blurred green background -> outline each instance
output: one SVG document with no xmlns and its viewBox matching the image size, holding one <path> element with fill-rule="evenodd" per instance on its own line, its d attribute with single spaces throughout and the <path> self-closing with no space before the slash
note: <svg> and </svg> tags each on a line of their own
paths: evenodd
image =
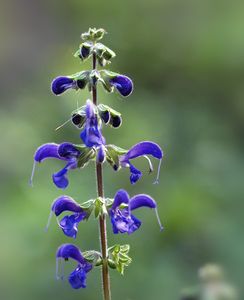
<svg viewBox="0 0 244 300">
<path fill-rule="evenodd" d="M 181 289 L 196 282 L 196 270 L 206 262 L 217 262 L 226 269 L 237 286 L 243 290 L 244 241 L 243 236 L 243 196 L 244 160 L 243 156 L 244 106 L 244 5 L 244 1 L 186 0 L 83 1 L 73 0 L 34 1 L 28 0 L 1 1 L 0 18 L 1 44 L 0 48 L 1 98 L 0 124 L 1 128 L 0 184 L 1 190 L 0 224 L 1 234 L 0 259 L 0 298 L 5 300 L 44 299 L 100 299 L 100 273 L 98 269 L 89 274 L 87 289 L 77 291 L 70 288 L 68 283 L 55 280 L 55 250 L 62 242 L 73 242 L 64 236 L 53 219 L 48 232 L 44 231 L 52 201 L 63 192 L 55 188 L 51 181 L 51 174 L 60 169 L 63 164 L 56 161 L 46 161 L 36 169 L 33 189 L 28 186 L 34 150 L 43 143 L 68 141 L 79 143 L 79 132 L 70 124 L 58 131 L 53 130 L 69 117 L 77 102 L 81 105 L 89 96 L 88 92 L 68 92 L 61 97 L 54 97 L 50 91 L 50 82 L 55 76 L 70 74 L 90 66 L 87 62 L 84 66 L 72 56 L 80 42 L 80 33 L 91 27 L 104 27 L 109 33 L 103 41 L 118 54 L 109 68 L 114 71 L 126 74 L 134 80 L 135 90 L 131 97 L 123 99 L 117 94 L 110 95 L 99 89 L 99 100 L 119 110 L 123 117 L 123 125 L 119 130 L 105 129 L 106 141 L 127 148 L 140 140 L 153 140 L 161 145 L 165 153 L 159 186 L 152 185 L 155 175 L 147 176 L 147 163 L 139 159 L 136 163 L 146 174 L 136 186 L 130 186 L 128 169 L 115 174 L 107 165 L 104 170 L 106 195 L 112 197 L 118 188 L 125 188 L 132 195 L 139 193 L 148 193 L 157 200 L 165 231 L 160 233 L 153 213 L 145 208 L 135 214 L 144 221 L 141 230 L 130 236 L 113 236 L 109 225 L 109 244 L 130 242 L 133 261 L 123 277 L 111 270 L 113 300 L 179 299 Z M 90 164 L 85 170 L 70 172 L 70 187 L 64 192 L 81 202 L 95 196 L 94 166 Z M 99 247 L 97 222 L 93 220 L 79 226 L 79 236 L 75 243 L 85 250 Z M 71 266 L 67 264 L 66 275 Z"/>
</svg>

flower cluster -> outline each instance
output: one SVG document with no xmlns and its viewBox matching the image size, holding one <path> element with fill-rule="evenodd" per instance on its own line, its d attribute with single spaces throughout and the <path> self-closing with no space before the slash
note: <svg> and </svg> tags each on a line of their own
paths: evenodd
<svg viewBox="0 0 244 300">
<path fill-rule="evenodd" d="M 34 154 L 34 164 L 31 179 L 32 184 L 36 164 L 48 159 L 55 159 L 64 162 L 64 167 L 52 174 L 52 181 L 58 189 L 65 189 L 69 185 L 68 172 L 75 169 L 83 169 L 88 163 L 93 162 L 100 167 L 105 163 L 111 165 L 113 170 L 117 172 L 123 168 L 128 168 L 130 172 L 130 182 L 133 186 L 142 176 L 142 172 L 133 165 L 133 160 L 139 157 L 143 157 L 149 162 L 149 172 L 153 172 L 153 165 L 148 155 L 159 161 L 156 182 L 158 182 L 159 174 L 163 153 L 159 145 L 150 141 L 143 141 L 134 145 L 129 149 L 125 149 L 112 144 L 107 144 L 102 132 L 103 125 L 109 125 L 113 128 L 118 128 L 122 122 L 121 114 L 108 106 L 94 101 L 94 91 L 99 81 L 107 92 L 112 92 L 116 89 L 122 97 L 127 97 L 133 92 L 133 81 L 127 76 L 105 70 L 94 69 L 90 71 L 82 71 L 70 76 L 59 76 L 52 81 L 51 90 L 56 95 L 60 95 L 69 89 L 78 90 L 88 87 L 93 96 L 93 101 L 88 99 L 83 106 L 72 112 L 71 118 L 72 122 L 80 131 L 81 144 L 75 144 L 68 142 L 58 143 L 47 143 L 40 146 Z M 89 220 L 92 212 L 103 221 L 106 215 L 109 217 L 114 235 L 126 233 L 130 235 L 139 229 L 142 223 L 134 214 L 135 210 L 144 207 L 152 209 L 156 215 L 160 228 L 163 229 L 158 214 L 156 201 L 148 195 L 140 194 L 130 197 L 125 189 L 119 189 L 112 199 L 100 195 L 80 204 L 68 195 L 61 195 L 52 203 L 47 228 L 53 215 L 57 218 L 58 226 L 67 237 L 76 239 L 78 231 L 78 227 L 81 222 Z M 107 255 L 93 250 L 82 252 L 74 244 L 63 244 L 58 249 L 56 254 L 57 262 L 57 278 L 64 278 L 63 274 L 59 275 L 59 261 L 71 259 L 76 261 L 77 265 L 68 278 L 70 284 L 74 289 L 85 288 L 87 274 L 96 266 L 107 265 L 123 273 L 124 268 L 132 261 L 128 255 L 129 245 L 117 245 L 106 249 Z M 103 67 L 116 55 L 113 51 L 98 41 L 104 36 L 105 31 L 101 29 L 91 29 L 86 33 L 82 34 L 83 41 L 74 56 L 84 61 L 90 57 L 93 57 L 93 67 L 96 61 Z"/>
</svg>

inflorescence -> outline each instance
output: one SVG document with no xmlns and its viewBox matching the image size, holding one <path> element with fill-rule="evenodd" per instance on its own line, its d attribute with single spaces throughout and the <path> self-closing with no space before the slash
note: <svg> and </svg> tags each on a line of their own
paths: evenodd
<svg viewBox="0 0 244 300">
<path fill-rule="evenodd" d="M 153 166 L 149 156 L 159 160 L 156 182 L 158 182 L 159 172 L 163 153 L 159 145 L 150 141 L 143 141 L 134 145 L 129 149 L 124 149 L 112 144 L 107 144 L 102 132 L 103 125 L 109 125 L 113 128 L 121 127 L 122 121 L 121 114 L 105 104 L 97 103 L 88 99 L 84 105 L 71 113 L 71 120 L 74 126 L 80 130 L 80 137 L 83 144 L 75 144 L 68 142 L 58 143 L 47 143 L 40 146 L 34 154 L 34 164 L 31 179 L 32 184 L 36 164 L 50 158 L 63 161 L 64 167 L 52 175 L 52 181 L 58 189 L 64 189 L 69 185 L 68 173 L 74 169 L 83 169 L 88 163 L 93 162 L 100 164 L 109 163 L 114 171 L 118 172 L 122 168 L 128 168 L 130 172 L 130 181 L 133 185 L 141 178 L 142 172 L 133 165 L 132 161 L 138 157 L 145 157 L 149 164 L 149 171 L 153 172 Z M 67 195 L 62 195 L 55 199 L 51 207 L 51 211 L 47 227 L 53 214 L 57 219 L 58 226 L 66 236 L 75 239 L 77 236 L 79 223 L 90 219 L 93 211 L 96 218 L 107 215 L 111 222 L 112 229 L 114 234 L 123 233 L 132 234 L 141 227 L 141 221 L 134 216 L 134 211 L 139 208 L 146 207 L 154 210 L 161 229 L 163 229 L 157 211 L 157 203 L 150 195 L 140 194 L 130 197 L 124 189 L 119 189 L 113 198 L 97 197 L 80 204 Z M 60 274 L 59 264 L 70 259 L 76 260 L 77 265 L 68 278 L 70 284 L 74 289 L 85 288 L 87 275 L 94 267 L 103 265 L 105 262 L 109 267 L 117 269 L 123 275 L 124 268 L 130 264 L 131 259 L 128 255 L 130 245 L 115 245 L 107 249 L 106 263 L 99 251 L 92 250 L 81 252 L 79 248 L 72 244 L 63 244 L 58 249 L 56 254 L 57 262 L 57 278 L 64 278 L 64 274 Z M 133 92 L 133 81 L 127 76 L 102 69 L 93 68 L 92 70 L 86 70 L 67 76 L 59 76 L 52 81 L 51 90 L 56 95 L 60 95 L 71 89 L 78 91 L 87 88 L 92 94 L 99 83 L 109 93 L 116 91 L 123 97 L 127 97 Z M 81 35 L 82 42 L 74 56 L 83 61 L 91 58 L 96 60 L 101 67 L 106 66 L 115 55 L 113 51 L 100 42 L 106 32 L 102 29 L 93 28 Z"/>
</svg>

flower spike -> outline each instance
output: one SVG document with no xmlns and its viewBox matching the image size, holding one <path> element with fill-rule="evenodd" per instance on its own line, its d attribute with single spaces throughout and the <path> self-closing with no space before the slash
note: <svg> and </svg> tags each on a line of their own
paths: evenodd
<svg viewBox="0 0 244 300">
<path fill-rule="evenodd" d="M 106 32 L 104 29 L 89 28 L 88 32 L 81 34 L 82 41 L 74 55 L 82 62 L 92 59 L 92 69 L 65 76 L 58 76 L 51 82 L 51 90 L 54 95 L 59 96 L 70 90 L 78 91 L 87 87 L 93 100 L 88 100 L 80 106 L 77 101 L 77 108 L 72 111 L 68 120 L 55 129 L 58 130 L 70 121 L 80 132 L 80 138 L 84 144 L 75 144 L 64 142 L 60 144 L 48 143 L 41 145 L 34 154 L 34 162 L 30 182 L 32 184 L 35 170 L 37 163 L 41 163 L 47 159 L 55 159 L 64 162 L 63 167 L 52 174 L 52 180 L 57 188 L 64 189 L 69 185 L 68 175 L 70 170 L 83 168 L 92 160 L 96 168 L 97 196 L 80 204 L 68 195 L 62 195 L 55 199 L 52 203 L 46 229 L 48 229 L 52 216 L 55 215 L 58 226 L 68 238 L 76 238 L 80 222 L 87 220 L 94 212 L 94 217 L 99 219 L 101 247 L 101 253 L 95 250 L 90 250 L 83 252 L 76 246 L 72 244 L 63 244 L 56 251 L 56 273 L 57 279 L 64 279 L 64 262 L 72 259 L 77 264 L 67 277 L 72 289 L 86 288 L 87 274 L 96 266 L 102 268 L 103 288 L 104 299 L 111 299 L 108 267 L 116 269 L 120 274 L 124 275 L 124 270 L 132 261 L 128 254 L 130 248 L 129 244 L 122 245 L 116 244 L 107 248 L 106 217 L 110 219 L 114 234 L 132 234 L 140 228 L 143 222 L 134 215 L 137 209 L 144 207 L 154 211 L 161 231 L 163 228 L 158 213 L 156 200 L 145 194 L 138 194 L 130 197 L 126 190 L 120 188 L 112 199 L 106 197 L 103 188 L 103 163 L 108 162 L 116 172 L 122 168 L 130 168 L 130 184 L 135 184 L 142 176 L 142 172 L 134 166 L 132 160 L 138 157 L 143 157 L 147 160 L 149 167 L 149 173 L 153 172 L 153 165 L 149 156 L 159 160 L 157 175 L 155 183 L 158 183 L 163 152 L 158 144 L 148 141 L 143 141 L 134 145 L 128 150 L 124 149 L 112 144 L 107 144 L 101 128 L 104 124 L 117 130 L 122 124 L 122 114 L 107 105 L 101 103 L 97 96 L 97 87 L 100 83 L 107 92 L 117 92 L 123 97 L 128 97 L 133 91 L 133 82 L 128 76 L 102 69 L 96 66 L 105 67 L 116 56 L 115 52 L 101 42 Z M 58 268 L 61 262 L 61 272 Z"/>
</svg>

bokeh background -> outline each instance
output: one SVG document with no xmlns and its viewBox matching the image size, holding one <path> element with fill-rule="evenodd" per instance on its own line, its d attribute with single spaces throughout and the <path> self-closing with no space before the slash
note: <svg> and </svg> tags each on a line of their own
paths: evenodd
<svg viewBox="0 0 244 300">
<path fill-rule="evenodd" d="M 232 280 L 243 294 L 244 241 L 243 236 L 244 217 L 243 189 L 244 167 L 243 149 L 244 113 L 244 5 L 244 1 L 210 0 L 166 0 L 82 1 L 74 0 L 64 1 L 2 0 L 0 12 L 0 32 L 1 36 L 0 55 L 0 99 L 1 103 L 0 120 L 1 129 L 0 182 L 1 189 L 0 212 L 0 298 L 5 300 L 48 299 L 100 299 L 100 273 L 98 269 L 89 274 L 87 290 L 71 290 L 67 282 L 55 281 L 55 250 L 62 242 L 72 242 L 58 229 L 54 218 L 47 234 L 44 230 L 52 201 L 63 192 L 55 188 L 51 181 L 51 174 L 61 168 L 62 163 L 55 161 L 46 161 L 36 169 L 33 189 L 28 186 L 34 150 L 43 143 L 69 141 L 79 144 L 79 131 L 70 124 L 58 131 L 53 130 L 68 118 L 78 102 L 81 106 L 89 96 L 88 92 L 68 92 L 61 97 L 56 97 L 50 93 L 50 82 L 56 76 L 70 74 L 89 67 L 88 62 L 83 65 L 72 56 L 80 43 L 80 33 L 91 27 L 104 27 L 109 33 L 103 41 L 118 54 L 109 68 L 128 75 L 134 79 L 135 91 L 129 99 L 123 99 L 117 94 L 110 95 L 99 89 L 99 100 L 119 110 L 123 117 L 123 125 L 119 130 L 105 129 L 106 141 L 127 148 L 140 140 L 153 140 L 161 145 L 165 153 L 159 185 L 152 185 L 154 175 L 147 176 L 147 163 L 139 158 L 136 164 L 146 174 L 136 186 L 130 186 L 128 169 L 115 174 L 107 165 L 104 170 L 106 195 L 112 197 L 118 188 L 125 188 L 132 195 L 145 192 L 157 199 L 160 214 L 166 230 L 160 234 L 153 212 L 145 209 L 137 212 L 137 216 L 143 220 L 143 228 L 131 236 L 113 236 L 109 225 L 109 244 L 130 242 L 133 261 L 123 277 L 111 270 L 112 293 L 115 300 L 179 299 L 181 289 L 195 283 L 197 269 L 205 263 L 212 262 L 219 263 L 227 270 Z M 64 192 L 82 202 L 95 196 L 94 166 L 90 164 L 85 170 L 70 172 L 70 187 Z M 97 222 L 92 220 L 79 226 L 79 236 L 75 242 L 83 249 L 99 248 Z M 70 269 L 70 264 L 66 264 L 66 274 Z"/>
</svg>

